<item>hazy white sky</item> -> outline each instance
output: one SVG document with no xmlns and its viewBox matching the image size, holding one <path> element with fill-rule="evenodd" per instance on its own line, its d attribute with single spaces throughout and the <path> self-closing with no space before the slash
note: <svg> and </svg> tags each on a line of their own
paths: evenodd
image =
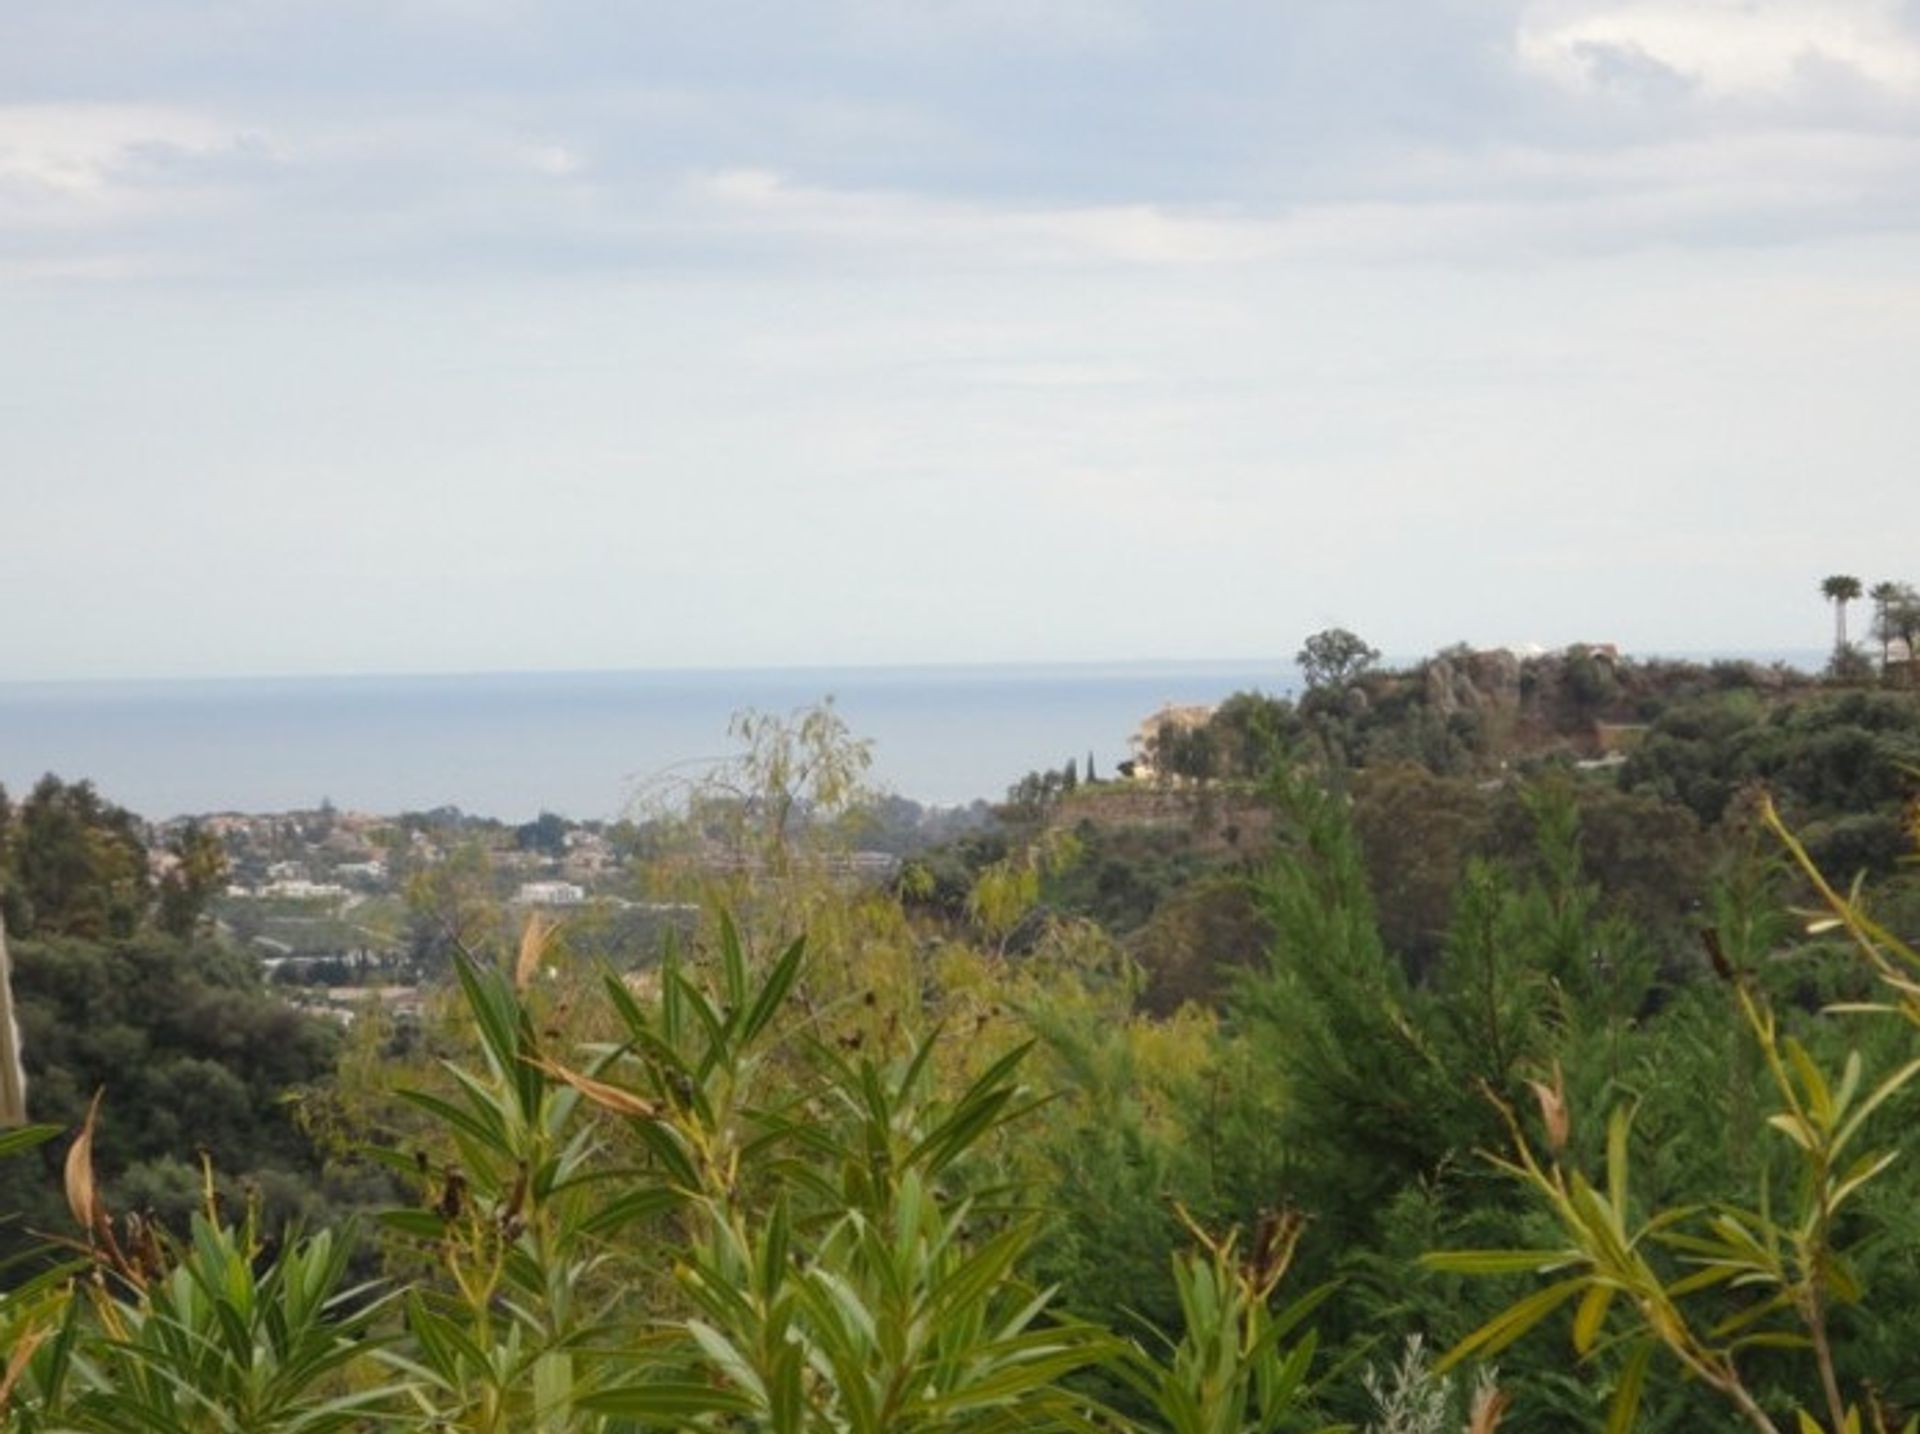
<svg viewBox="0 0 1920 1434">
<path fill-rule="evenodd" d="M 1639 649 L 1818 647 L 1830 629 L 1814 585 L 1828 571 L 1920 580 L 1920 0 L 755 0 L 63 0 L 0 10 L 0 677 L 1273 655 L 1337 621 L 1402 654 L 1447 643 L 1611 639 Z"/>
</svg>

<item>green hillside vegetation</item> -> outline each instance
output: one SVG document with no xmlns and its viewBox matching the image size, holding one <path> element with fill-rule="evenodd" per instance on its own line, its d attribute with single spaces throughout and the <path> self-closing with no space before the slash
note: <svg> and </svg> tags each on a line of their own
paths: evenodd
<svg viewBox="0 0 1920 1434">
<path fill-rule="evenodd" d="M 80 1127 L 96 1091 L 105 1091 L 96 1155 L 104 1189 L 118 1208 L 149 1212 L 181 1229 L 202 1195 L 201 1153 L 211 1158 L 225 1193 L 255 1192 L 270 1220 L 328 1215 L 356 1181 L 350 1171 L 328 1175 L 318 1150 L 300 1128 L 294 1096 L 333 1071 L 340 1031 L 301 1015 L 269 992 L 252 954 L 211 940 L 206 912 L 225 872 L 218 846 L 191 829 L 168 850 L 149 851 L 138 819 L 102 799 L 89 785 L 48 777 L 16 808 L 0 793 L 0 899 L 11 962 L 11 989 L 33 1119 L 70 1130 Z M 44 1149 L 0 1167 L 0 1260 L 19 1260 L 40 1250 L 35 1233 L 67 1230 L 55 1150 Z"/>
<path fill-rule="evenodd" d="M 1527 658 L 1455 648 L 1401 671 L 1361 666 L 1339 685 L 1311 688 L 1297 701 L 1248 692 L 1227 699 L 1201 727 L 1164 726 L 1149 745 L 1152 779 L 1068 785 L 1031 773 L 1003 807 L 1015 831 L 1072 831 L 1086 858 L 1043 886 L 1048 907 L 1092 919 L 1125 940 L 1163 990 L 1148 998 L 1166 1004 L 1216 989 L 1207 969 L 1265 949 L 1257 932 L 1244 935 L 1245 877 L 1270 857 L 1271 806 L 1260 786 L 1277 748 L 1318 758 L 1350 799 L 1386 940 L 1418 972 L 1433 960 L 1470 858 L 1526 864 L 1533 840 L 1519 793 L 1530 783 L 1562 781 L 1579 812 L 1585 863 L 1608 896 L 1669 943 L 1687 947 L 1710 871 L 1745 839 L 1753 790 L 1768 790 L 1824 867 L 1869 874 L 1896 908 L 1920 898 L 1901 868 L 1909 767 L 1920 766 L 1920 702 L 1901 684 L 1882 690 L 1822 682 L 1782 668 L 1743 663 L 1636 662 L 1593 648 Z M 956 853 L 923 858 L 949 892 L 961 889 L 984 846 L 970 869 L 955 868 Z"/>
<path fill-rule="evenodd" d="M 33 827 L 98 858 L 58 881 L 19 816 L 7 824 L 6 894 L 33 1119 L 5 1141 L 12 1249 L 34 1251 L 0 1304 L 7 1426 L 31 1430 L 1145 1430 L 1908 1430 L 1920 1406 L 1920 1163 L 1908 1149 L 1920 1067 L 1916 780 L 1920 706 L 1913 695 L 1736 666 L 1631 663 L 1595 649 L 1530 660 L 1458 651 L 1391 673 L 1358 641 L 1321 644 L 1313 687 L 1296 702 L 1249 693 L 1169 738 L 1150 781 L 1038 773 L 1016 785 L 996 824 L 915 855 L 889 883 L 848 876 L 868 754 L 828 709 L 746 722 L 724 794 L 650 826 L 629 875 L 638 890 L 706 913 L 657 963 L 609 965 L 588 921 L 510 919 L 479 869 L 444 862 L 410 894 L 445 972 L 411 1023 L 374 1007 L 343 1028 L 292 1013 L 200 918 L 181 926 L 130 820 L 89 796 L 74 821 Z"/>
</svg>

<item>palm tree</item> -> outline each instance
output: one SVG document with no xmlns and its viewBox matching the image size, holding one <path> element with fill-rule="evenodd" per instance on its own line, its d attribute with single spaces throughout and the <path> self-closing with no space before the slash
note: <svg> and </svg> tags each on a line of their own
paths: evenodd
<svg viewBox="0 0 1920 1434">
<path fill-rule="evenodd" d="M 1834 603 L 1836 615 L 1836 655 L 1844 654 L 1848 648 L 1846 625 L 1846 605 L 1862 596 L 1863 588 L 1860 580 L 1854 576 L 1841 574 L 1827 577 L 1821 584 L 1820 590 L 1825 597 Z"/>
<path fill-rule="evenodd" d="M 1868 593 L 1876 608 L 1874 631 L 1882 643 L 1882 671 L 1886 669 L 1889 657 L 1891 640 L 1895 634 L 1894 606 L 1902 600 L 1904 586 L 1894 581 L 1882 581 L 1875 584 Z"/>
</svg>

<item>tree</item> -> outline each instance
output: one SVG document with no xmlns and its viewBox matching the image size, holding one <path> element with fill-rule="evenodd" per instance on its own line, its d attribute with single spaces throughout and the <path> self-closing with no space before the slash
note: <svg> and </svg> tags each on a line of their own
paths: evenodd
<svg viewBox="0 0 1920 1434">
<path fill-rule="evenodd" d="M 1892 642 L 1899 641 L 1906 647 L 1908 661 L 1913 660 L 1916 634 L 1920 634 L 1920 596 L 1911 585 L 1889 581 L 1876 584 L 1870 594 L 1876 605 L 1874 634 L 1882 643 L 1882 670 L 1886 669 L 1890 662 Z"/>
<path fill-rule="evenodd" d="M 1846 620 L 1846 607 L 1848 603 L 1861 597 L 1863 589 L 1860 579 L 1852 575 L 1837 574 L 1826 577 L 1820 585 L 1820 592 L 1835 605 L 1836 625 L 1835 654 L 1837 658 L 1848 650 Z"/>
<path fill-rule="evenodd" d="M 48 774 L 16 810 L 8 833 L 5 871 L 0 873 L 0 904 L 4 904 L 11 929 L 20 937 L 51 932 L 92 938 L 131 935 L 145 915 L 151 890 L 147 852 L 132 814 L 102 799 L 89 781 L 66 784 Z"/>
<path fill-rule="evenodd" d="M 766 890 L 793 893 L 814 888 L 794 879 L 803 869 L 817 876 L 847 854 L 852 837 L 865 825 L 874 793 L 865 780 L 872 758 L 872 741 L 855 736 L 829 698 L 782 714 L 743 708 L 731 717 L 728 734 L 739 750 L 719 762 L 666 770 L 650 782 L 635 799 L 629 815 L 646 818 L 633 828 L 653 857 L 656 878 L 673 871 L 701 882 L 714 871 L 778 878 Z"/>
<path fill-rule="evenodd" d="M 1901 585 L 1891 581 L 1880 581 L 1871 588 L 1868 595 L 1875 604 L 1874 634 L 1882 642 L 1882 665 L 1883 671 L 1887 664 L 1891 640 L 1894 634 L 1889 620 L 1889 616 L 1893 606 L 1900 598 L 1902 590 Z"/>
<path fill-rule="evenodd" d="M 468 840 L 453 847 L 443 859 L 416 871 L 404 889 L 409 916 L 409 945 L 413 960 L 441 968 L 456 952 L 476 950 L 499 935 L 501 914 L 494 887 L 493 869 L 486 845 L 477 840 Z"/>
<path fill-rule="evenodd" d="M 1359 676 L 1379 660 L 1381 654 L 1357 635 L 1343 628 L 1330 628 L 1308 637 L 1295 659 L 1309 689 L 1341 688 Z"/>
<path fill-rule="evenodd" d="M 1889 611 L 1888 620 L 1894 634 L 1904 644 L 1909 668 L 1920 655 L 1920 596 L 1912 588 L 1903 585 L 1901 598 Z"/>
<path fill-rule="evenodd" d="M 156 924 L 170 935 L 191 937 L 208 903 L 225 882 L 228 869 L 225 850 L 218 837 L 191 821 L 166 846 L 172 861 L 160 884 Z"/>
<path fill-rule="evenodd" d="M 1458 1343 L 1440 1365 L 1505 1349 L 1555 1310 L 1581 1296 L 1571 1327 L 1576 1354 L 1623 1353 L 1606 1428 L 1635 1428 L 1650 1361 L 1665 1353 L 1694 1382 L 1726 1401 L 1757 1434 L 1785 1434 L 1780 1405 L 1793 1406 L 1798 1431 L 1889 1430 L 1895 1421 L 1876 1378 L 1846 1378 L 1847 1335 L 1861 1326 L 1848 1309 L 1864 1304 L 1872 1286 L 1855 1272 L 1869 1267 L 1874 1210 L 1900 1209 L 1900 1198 L 1878 1203 L 1868 1191 L 1902 1153 L 1898 1142 L 1862 1153 L 1868 1119 L 1920 1073 L 1920 1060 L 1868 1077 L 1873 1049 L 1847 1048 L 1842 1072 L 1827 1064 L 1812 1036 L 1797 1035 L 1751 966 L 1773 944 L 1734 922 L 1702 932 L 1765 1071 L 1754 1083 L 1775 1098 L 1765 1126 L 1790 1143 L 1782 1151 L 1799 1167 L 1797 1179 L 1772 1182 L 1761 1166 L 1757 1202 L 1733 1193 L 1662 1209 L 1659 1195 L 1632 1189 L 1637 1101 L 1615 1105 L 1606 1126 L 1604 1177 L 1586 1177 L 1576 1112 L 1557 1061 L 1549 1082 L 1529 1081 L 1540 1110 L 1545 1146 L 1530 1141 L 1513 1101 L 1496 1094 L 1514 1154 L 1491 1163 L 1529 1192 L 1558 1228 L 1547 1249 L 1454 1250 L 1426 1255 L 1428 1269 L 1475 1275 L 1550 1272 L 1556 1282 L 1511 1305 Z M 1846 932 L 1883 999 L 1851 1009 L 1897 1016 L 1920 1028 L 1920 1005 L 1909 977 L 1920 953 L 1865 916 L 1854 896 L 1842 896 L 1764 798 L 1758 812 L 1832 916 L 1826 925 Z M 1779 1365 L 1764 1373 L 1753 1355 L 1763 1349 L 1801 1352 L 1806 1363 L 1783 1379 Z M 1863 1402 L 1852 1404 L 1847 1385 L 1857 1385 Z"/>
<path fill-rule="evenodd" d="M 1161 722 L 1152 739 L 1151 752 L 1153 768 L 1164 778 L 1178 778 L 1197 783 L 1204 783 L 1218 776 L 1218 747 L 1210 722 L 1199 725 L 1188 725 L 1180 721 L 1167 720 Z"/>
<path fill-rule="evenodd" d="M 814 824 L 835 822 L 860 807 L 868 796 L 864 775 L 871 763 L 871 741 L 855 737 L 829 697 L 783 716 L 750 710 L 735 713 L 729 732 L 745 748 L 733 765 L 733 783 L 756 824 L 762 853 L 775 871 L 788 866 L 796 818 Z"/>
<path fill-rule="evenodd" d="M 1290 702 L 1252 690 L 1233 694 L 1220 703 L 1207 725 L 1217 747 L 1221 776 L 1256 780 L 1265 774 L 1288 745 L 1302 734 L 1299 716 Z"/>
<path fill-rule="evenodd" d="M 569 825 L 563 817 L 543 809 L 535 820 L 515 828 L 515 844 L 520 850 L 537 852 L 556 858 L 565 855 Z"/>
</svg>

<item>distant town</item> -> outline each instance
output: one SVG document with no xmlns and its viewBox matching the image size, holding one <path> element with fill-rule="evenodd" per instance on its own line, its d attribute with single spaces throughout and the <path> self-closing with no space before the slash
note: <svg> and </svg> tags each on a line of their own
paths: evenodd
<svg viewBox="0 0 1920 1434">
<path fill-rule="evenodd" d="M 696 906 L 651 893 L 641 872 L 669 863 L 704 875 L 724 875 L 752 864 L 752 855 L 682 825 L 648 821 L 574 821 L 550 812 L 517 826 L 448 807 L 394 816 L 342 809 L 325 800 L 311 809 L 255 814 L 226 811 L 154 824 L 149 849 L 154 880 L 164 881 L 189 833 L 219 843 L 227 878 L 207 908 L 217 933 L 253 955 L 295 1004 L 349 1023 L 370 996 L 399 1016 L 417 1012 L 422 983 L 450 938 L 444 909 L 468 898 L 519 919 L 536 912 L 588 932 L 595 953 L 621 965 L 652 958 L 665 928 L 692 926 Z M 937 810 L 897 798 L 881 798 L 862 836 L 876 845 L 854 845 L 832 858 L 833 874 L 852 882 L 882 882 L 893 876 L 904 854 L 992 821 L 988 806 Z"/>
</svg>

